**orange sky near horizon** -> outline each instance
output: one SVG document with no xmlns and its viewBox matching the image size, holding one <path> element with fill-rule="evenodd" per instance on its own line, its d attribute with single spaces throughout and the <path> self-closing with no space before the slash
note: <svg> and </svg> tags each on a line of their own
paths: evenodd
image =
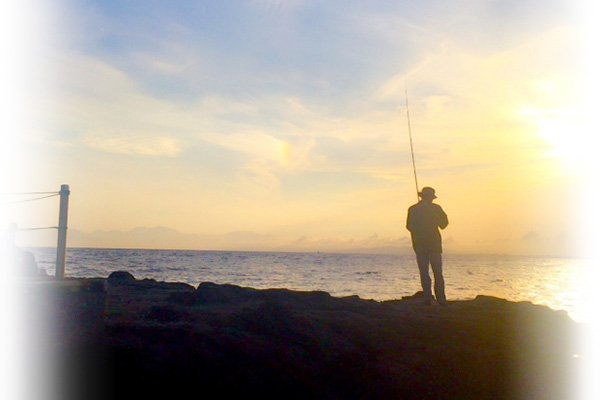
<svg viewBox="0 0 600 400">
<path fill-rule="evenodd" d="M 405 210 L 416 201 L 405 105 L 407 89 L 419 184 L 435 187 L 451 222 L 443 234 L 447 251 L 571 256 L 579 254 L 583 158 L 587 132 L 582 121 L 582 38 L 585 32 L 561 6 L 537 9 L 535 1 L 501 10 L 491 1 L 449 15 L 441 2 L 418 6 L 353 5 L 344 10 L 302 2 L 240 2 L 240 10 L 188 5 L 158 15 L 146 10 L 130 13 L 111 2 L 101 7 L 82 2 L 67 12 L 58 4 L 43 40 L 33 36 L 29 70 L 38 78 L 27 85 L 22 102 L 27 112 L 17 137 L 12 137 L 11 170 L 20 172 L 5 179 L 7 192 L 58 190 L 63 182 L 71 186 L 69 229 L 91 234 L 99 230 L 129 231 L 137 227 L 167 227 L 183 234 L 221 235 L 237 231 L 251 231 L 271 238 L 255 248 L 318 251 L 406 245 Z M 57 200 L 10 206 L 4 219 L 17 222 L 21 228 L 56 225 Z M 53 244 L 52 232 L 19 233 L 21 245 Z M 69 17 L 73 23 L 66 27 L 60 23 Z M 163 247 L 176 248 L 178 243 L 165 243 Z"/>
</svg>

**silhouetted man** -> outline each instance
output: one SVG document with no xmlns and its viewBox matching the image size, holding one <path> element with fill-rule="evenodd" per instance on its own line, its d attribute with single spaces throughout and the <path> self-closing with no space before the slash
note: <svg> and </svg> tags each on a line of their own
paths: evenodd
<svg viewBox="0 0 600 400">
<path fill-rule="evenodd" d="M 434 188 L 429 187 L 425 187 L 419 193 L 420 201 L 408 209 L 407 223 L 406 227 L 411 233 L 413 248 L 415 252 L 420 273 L 420 278 L 426 303 L 430 305 L 432 298 L 431 283 L 431 278 L 429 274 L 429 264 L 433 271 L 435 282 L 434 287 L 436 298 L 439 304 L 445 305 L 446 301 L 444 280 L 442 272 L 442 250 L 441 235 L 438 228 L 444 229 L 448 224 L 448 218 L 442 207 L 432 202 L 436 197 Z"/>
</svg>

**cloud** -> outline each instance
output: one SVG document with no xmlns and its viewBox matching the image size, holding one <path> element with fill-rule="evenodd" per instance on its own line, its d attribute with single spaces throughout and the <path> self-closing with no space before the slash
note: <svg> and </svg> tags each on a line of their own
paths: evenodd
<svg viewBox="0 0 600 400">
<path fill-rule="evenodd" d="M 244 165 L 240 172 L 240 178 L 242 182 L 249 182 L 257 185 L 271 192 L 277 191 L 280 186 L 280 182 L 278 178 L 264 162 L 259 159 L 255 159 Z"/>
<path fill-rule="evenodd" d="M 393 104 L 405 114 L 405 84 L 407 79 L 411 123 L 418 167 L 438 170 L 464 165 L 467 159 L 473 164 L 484 164 L 495 168 L 488 169 L 491 182 L 519 169 L 527 171 L 546 155 L 547 149 L 535 132 L 537 121 L 520 113 L 520 109 L 552 110 L 576 107 L 576 86 L 570 76 L 576 72 L 576 58 L 573 53 L 577 42 L 577 29 L 567 26 L 562 26 L 529 36 L 501 51 L 482 51 L 457 40 L 445 39 L 439 46 L 430 48 L 408 72 L 401 71 L 382 82 L 375 97 L 381 105 Z M 553 90 L 551 96 L 547 91 L 549 87 Z M 506 153 L 511 152 L 511 157 L 507 160 Z"/>
<path fill-rule="evenodd" d="M 206 140 L 212 143 L 239 153 L 248 155 L 252 158 L 256 158 L 274 164 L 282 164 L 282 154 L 285 143 L 281 140 L 260 131 L 241 131 L 232 134 L 226 133 L 215 133 L 205 136 Z"/>
<path fill-rule="evenodd" d="M 38 131 L 45 133 L 37 137 L 46 138 L 49 142 L 68 143 L 110 153 L 176 156 L 182 151 L 186 135 L 190 128 L 187 124 L 190 120 L 177 104 L 156 98 L 141 92 L 134 81 L 121 71 L 99 60 L 79 55 L 65 53 L 57 56 L 62 70 L 61 84 L 56 91 L 46 94 L 46 110 L 39 120 Z"/>
<path fill-rule="evenodd" d="M 186 72 L 186 70 L 193 66 L 197 67 L 198 60 L 190 55 L 189 49 L 177 43 L 169 42 L 164 45 L 168 45 L 169 53 L 158 54 L 138 51 L 130 55 L 129 61 L 134 67 L 144 71 L 144 74 L 148 76 L 157 75 L 176 76 Z"/>
<path fill-rule="evenodd" d="M 158 156 L 177 156 L 181 151 L 181 145 L 174 139 L 166 136 L 160 137 L 134 137 L 123 134 L 118 134 L 113 136 L 103 135 L 88 135 L 81 140 L 81 144 L 88 147 L 105 152 L 118 154 Z"/>
<path fill-rule="evenodd" d="M 231 95 L 228 91 L 202 94 L 192 101 L 166 97 L 158 93 L 145 91 L 146 77 L 136 77 L 99 59 L 67 53 L 63 55 L 64 86 L 53 102 L 53 142 L 67 142 L 61 138 L 68 132 L 70 142 L 102 151 L 131 154 L 176 156 L 191 145 L 202 146 L 202 142 L 208 142 L 262 163 L 273 175 L 283 169 L 349 169 L 375 177 L 400 181 L 405 174 L 399 172 L 408 165 L 409 157 L 404 114 L 404 72 L 393 76 L 366 96 L 378 94 L 380 110 L 360 109 L 352 115 L 337 116 L 332 105 L 325 106 L 319 100 L 289 91 Z M 413 124 L 419 168 L 426 169 L 441 166 L 447 171 L 464 164 L 457 142 L 468 135 L 470 148 L 490 148 L 490 134 L 497 141 L 504 141 L 510 146 L 511 137 L 498 135 L 492 125 L 512 123 L 507 113 L 498 115 L 499 107 L 490 105 L 499 98 L 506 97 L 506 81 L 490 79 L 490 75 L 509 75 L 521 65 L 524 54 L 540 54 L 547 51 L 548 40 L 560 44 L 557 51 L 565 46 L 564 31 L 558 31 L 507 52 L 483 58 L 454 42 L 447 42 L 411 70 L 410 77 Z M 181 70 L 163 54 L 148 56 L 141 52 L 129 56 L 139 63 L 143 61 L 183 80 L 192 79 L 188 71 Z M 494 81 L 503 86 L 498 91 L 489 85 Z M 387 102 L 396 103 L 391 111 L 384 106 Z M 481 151 L 482 157 L 489 161 L 489 154 Z M 302 79 L 293 86 L 302 84 Z"/>
<path fill-rule="evenodd" d="M 254 6 L 263 11 L 273 15 L 277 15 L 286 14 L 294 11 L 303 5 L 307 1 L 303 0 L 252 0 L 251 3 Z"/>
</svg>

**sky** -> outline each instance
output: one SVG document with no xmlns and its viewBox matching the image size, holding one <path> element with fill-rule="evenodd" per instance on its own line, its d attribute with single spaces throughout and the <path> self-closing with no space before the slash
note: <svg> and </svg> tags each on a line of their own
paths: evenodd
<svg viewBox="0 0 600 400">
<path fill-rule="evenodd" d="M 296 0 L 195 1 L 37 1 L 18 10 L 8 44 L 16 61 L 3 70 L 5 111 L 13 123 L 3 128 L 3 225 L 14 221 L 21 229 L 55 226 L 58 216 L 58 198 L 20 203 L 6 193 L 58 191 L 61 184 L 69 184 L 69 242 L 73 246 L 325 251 L 410 247 L 405 221 L 407 208 L 417 201 L 409 134 L 413 141 L 418 187 L 433 186 L 451 222 L 443 233 L 445 252 L 571 256 L 579 254 L 582 228 L 590 213 L 581 204 L 590 188 L 588 156 L 593 155 L 587 116 L 590 96 L 589 26 L 584 23 L 587 9 L 578 2 L 543 0 L 495 1 L 322 1 Z M 19 245 L 54 245 L 56 234 L 53 230 L 18 232 Z"/>
</svg>

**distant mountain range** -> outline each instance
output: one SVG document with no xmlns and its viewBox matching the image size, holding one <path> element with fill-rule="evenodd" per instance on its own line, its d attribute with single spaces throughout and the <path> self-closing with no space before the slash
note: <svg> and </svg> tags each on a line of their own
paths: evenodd
<svg viewBox="0 0 600 400">
<path fill-rule="evenodd" d="M 130 248 L 183 249 L 212 250 L 273 251 L 313 251 L 359 253 L 394 254 L 402 254 L 412 252 L 408 238 L 395 240 L 382 239 L 375 235 L 362 240 L 321 239 L 302 237 L 294 241 L 284 242 L 270 234 L 261 234 L 249 231 L 237 231 L 220 235 L 192 234 L 182 233 L 170 228 L 162 227 L 146 228 L 141 226 L 127 231 L 112 230 L 106 231 L 99 230 L 89 233 L 70 229 L 68 235 L 68 247 Z"/>
<path fill-rule="evenodd" d="M 304 236 L 297 238 L 289 237 L 285 238 L 270 234 L 262 234 L 250 231 L 238 231 L 215 235 L 182 233 L 167 227 L 138 227 L 127 231 L 111 230 L 99 230 L 92 232 L 84 232 L 72 228 L 68 230 L 67 247 L 122 248 L 160 249 L 217 250 L 234 251 L 280 251 L 385 254 L 413 254 L 409 236 L 394 238 L 380 237 L 376 234 L 363 238 L 343 238 L 329 237 L 324 238 Z M 468 246 L 457 242 L 451 237 L 444 237 L 444 249 L 447 254 L 504 254 L 561 257 L 578 257 L 576 236 L 565 233 L 553 236 L 531 231 L 516 239 L 499 239 L 494 242 L 472 243 Z M 56 232 L 51 230 L 18 233 L 16 242 L 19 247 L 56 247 Z"/>
</svg>

